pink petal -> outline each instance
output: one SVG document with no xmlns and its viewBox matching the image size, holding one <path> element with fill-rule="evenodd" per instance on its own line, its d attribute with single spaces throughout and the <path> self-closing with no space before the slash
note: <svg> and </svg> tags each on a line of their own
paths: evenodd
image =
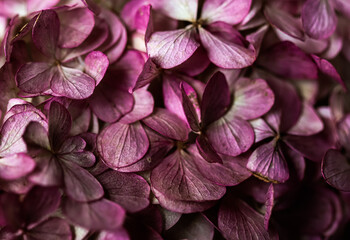
<svg viewBox="0 0 350 240">
<path fill-rule="evenodd" d="M 303 6 L 301 14 L 302 19 L 304 28 L 307 34 L 311 37 L 317 39 L 323 39 L 327 38 L 332 35 L 336 28 L 337 22 L 337 17 L 333 8 L 327 1 L 317 0 L 307 0 Z"/>
<path fill-rule="evenodd" d="M 58 16 L 56 12 L 52 10 L 44 10 L 39 14 L 35 23 L 33 27 L 32 34 L 33 41 L 36 47 L 44 54 L 49 57 L 55 58 L 56 50 L 58 43 L 60 32 L 60 22 Z"/>
<path fill-rule="evenodd" d="M 272 183 L 271 183 L 266 194 L 265 210 L 264 221 L 264 225 L 266 230 L 268 230 L 269 226 L 269 222 L 271 217 L 274 204 L 274 188 Z"/>
<path fill-rule="evenodd" d="M 201 42 L 204 48 L 206 49 L 209 59 L 216 65 L 223 68 L 231 68 L 240 69 L 252 65 L 255 60 L 256 56 L 254 48 L 251 45 L 248 49 L 242 46 L 234 43 L 225 41 L 219 37 L 214 35 L 200 26 L 199 30 Z"/>
<path fill-rule="evenodd" d="M 161 0 L 159 4 L 160 6 L 161 11 L 166 15 L 177 20 L 189 21 L 192 22 L 196 21 L 197 16 L 198 0 L 172 0 L 174 1 Z"/>
<path fill-rule="evenodd" d="M 108 57 L 101 52 L 97 51 L 93 51 L 86 56 L 85 61 L 85 72 L 90 76 L 95 79 L 96 83 L 96 87 L 98 85 L 104 76 L 109 65 Z"/>
<path fill-rule="evenodd" d="M 63 170 L 63 174 L 64 186 L 66 194 L 71 198 L 77 201 L 84 202 L 92 201 L 101 198 L 104 194 L 103 188 L 97 180 L 86 170 L 75 163 L 66 161 L 61 164 Z"/>
<path fill-rule="evenodd" d="M 201 119 L 203 127 L 207 126 L 218 119 L 224 115 L 231 102 L 231 98 L 228 85 L 225 76 L 220 72 L 216 72 L 211 78 L 206 85 L 205 90 L 203 94 L 201 105 Z"/>
<path fill-rule="evenodd" d="M 136 162 L 142 158 L 146 153 L 149 147 L 149 141 L 145 132 L 142 126 L 139 122 L 134 123 L 129 125 L 117 122 L 106 127 L 99 135 L 97 141 L 97 149 L 105 164 L 111 168 L 118 169 L 132 164 Z"/>
<path fill-rule="evenodd" d="M 109 197 L 109 199 L 121 205 L 125 209 L 129 212 L 137 212 L 147 207 L 150 203 L 149 198 L 150 192 L 150 188 L 147 182 L 141 177 L 135 174 L 131 173 L 122 173 L 115 171 L 106 171 L 98 176 L 97 178 L 104 188 Z"/>
<path fill-rule="evenodd" d="M 265 180 L 265 181 L 280 182 L 285 182 L 289 177 L 289 170 L 285 158 L 283 154 L 280 146 L 276 146 L 277 142 L 273 140 L 258 147 L 252 154 L 249 158 L 247 165 L 248 169 L 254 172 L 256 176 Z"/>
<path fill-rule="evenodd" d="M 147 51 L 150 57 L 154 62 L 162 68 L 167 69 L 172 68 L 179 65 L 184 62 L 189 58 L 190 58 L 195 51 L 199 47 L 199 43 L 195 42 L 195 32 L 194 28 L 187 28 L 185 29 L 181 29 L 170 31 L 156 32 L 152 34 L 150 39 L 147 43 Z"/>
<path fill-rule="evenodd" d="M 106 199 L 102 199 L 94 202 L 88 203 L 82 203 L 66 198 L 63 203 L 63 212 L 67 218 L 76 224 L 88 229 L 95 230 L 117 230 L 123 223 L 125 216 L 125 210 L 117 204 L 113 202 Z"/>
<path fill-rule="evenodd" d="M 221 118 L 213 123 L 209 126 L 206 132 L 210 143 L 215 150 L 219 153 L 231 156 L 236 156 L 248 150 L 254 142 L 254 132 L 250 124 L 246 121 L 238 117 L 235 117 L 231 115 L 226 115 Z"/>
<path fill-rule="evenodd" d="M 181 150 L 178 150 L 165 158 L 157 167 L 152 170 L 151 177 L 151 183 L 152 187 L 158 190 L 168 198 L 171 199 L 183 201 L 196 201 L 200 202 L 220 199 L 225 192 L 225 188 L 217 185 L 206 179 L 197 169 L 194 162 L 193 156 Z"/>
<path fill-rule="evenodd" d="M 0 159 L 0 178 L 8 180 L 14 180 L 16 179 L 24 176 L 31 172 L 34 168 L 35 167 L 35 163 L 31 157 L 24 153 L 19 153 L 17 154 L 9 155 Z"/>
<path fill-rule="evenodd" d="M 185 141 L 188 139 L 189 129 L 185 122 L 176 115 L 173 113 L 165 109 L 159 108 L 157 108 L 152 115 L 142 120 L 149 127 L 162 135 L 170 138 L 173 139 L 181 141 Z"/>
<path fill-rule="evenodd" d="M 245 239 L 256 240 L 266 240 L 271 239 L 268 232 L 264 229 L 264 220 L 263 216 L 253 209 L 246 203 L 238 199 L 226 198 L 220 207 L 218 215 L 218 226 L 222 233 L 225 238 L 231 240 L 238 239 L 247 240 Z"/>
<path fill-rule="evenodd" d="M 176 69 L 175 70 L 182 72 L 189 76 L 194 76 L 198 75 L 204 71 L 209 65 L 210 61 L 207 56 L 206 52 L 203 47 L 199 47 L 193 54 L 190 58 L 183 63 L 174 68 Z"/>
<path fill-rule="evenodd" d="M 153 62 L 151 58 L 148 58 L 145 64 L 141 73 L 138 77 L 137 81 L 135 85 L 134 90 L 145 86 L 148 84 L 160 74 L 160 69 L 158 69 L 157 65 Z"/>
<path fill-rule="evenodd" d="M 259 142 L 264 139 L 275 136 L 275 132 L 274 131 L 266 122 L 266 121 L 260 118 L 252 121 L 250 121 L 250 123 L 253 127 L 255 135 L 255 141 L 256 143 Z"/>
<path fill-rule="evenodd" d="M 291 15 L 291 14 L 276 7 L 269 6 L 267 5 L 264 9 L 264 14 L 270 24 L 276 27 L 281 31 L 286 34 L 294 38 L 295 38 L 299 39 L 303 41 L 305 38 L 303 29 L 300 21 Z"/>
<path fill-rule="evenodd" d="M 313 108 L 313 107 L 306 103 L 303 103 L 303 106 L 301 114 L 298 120 L 292 128 L 288 130 L 288 133 L 293 135 L 306 136 L 317 134 L 323 130 L 324 126 L 322 121 Z"/>
<path fill-rule="evenodd" d="M 154 105 L 154 100 L 152 94 L 146 90 L 142 89 L 140 89 L 133 92 L 134 100 L 134 105 L 132 110 L 123 117 L 120 120 L 121 123 L 129 124 L 135 122 L 144 118 L 152 114 Z"/>
<path fill-rule="evenodd" d="M 317 66 L 309 55 L 305 53 L 291 42 L 279 42 L 268 49 L 262 54 L 259 56 L 258 63 L 272 72 L 281 76 L 281 77 L 303 79 L 317 79 L 318 75 Z"/>
<path fill-rule="evenodd" d="M 233 25 L 240 23 L 244 19 L 248 13 L 250 9 L 252 1 L 250 0 L 206 0 L 204 3 L 202 10 L 201 17 L 206 23 L 211 23 L 219 21 L 222 21 L 227 23 Z"/>
<path fill-rule="evenodd" d="M 27 3 L 27 10 L 28 14 L 33 12 L 42 10 L 43 9 L 48 9 L 53 7 L 60 1 L 58 0 L 54 0 L 47 2 L 48 1 L 34 0 L 28 0 Z"/>
<path fill-rule="evenodd" d="M 55 239 L 70 240 L 72 239 L 72 235 L 70 227 L 68 223 L 64 220 L 60 218 L 54 217 L 52 217 L 36 226 L 28 231 L 26 234 L 27 238 L 31 240 L 42 240 Z"/>
<path fill-rule="evenodd" d="M 180 86 L 181 87 L 182 103 L 183 109 L 188 123 L 192 130 L 196 132 L 199 132 L 200 128 L 200 122 L 201 118 L 200 113 L 200 106 L 199 106 L 197 94 L 193 88 L 188 84 L 184 82 L 182 82 Z"/>
<path fill-rule="evenodd" d="M 61 48 L 73 48 L 78 46 L 88 37 L 92 30 L 95 24 L 94 17 L 93 13 L 87 8 L 73 8 L 75 9 L 60 11 L 58 13 L 60 24 L 60 34 L 58 44 Z"/>
<path fill-rule="evenodd" d="M 337 127 L 338 127 L 337 131 L 340 144 L 348 151 L 350 152 L 349 141 L 350 143 L 350 114 L 348 114 L 339 122 Z"/>
<path fill-rule="evenodd" d="M 274 103 L 274 93 L 263 79 L 257 79 L 253 80 L 244 78 L 241 78 L 235 83 L 234 88 L 235 88 L 234 95 L 233 106 L 229 111 L 245 120 L 249 120 L 257 118 L 265 114 L 270 110 Z"/>
<path fill-rule="evenodd" d="M 250 171 L 249 172 L 245 166 L 247 161 L 247 157 L 232 157 L 222 156 L 222 163 L 216 162 L 209 162 L 205 160 L 200 156 L 199 156 L 197 151 L 195 159 L 194 160 L 198 170 L 202 173 L 204 177 L 215 183 L 219 185 L 228 186 L 233 186 L 237 185 L 247 179 L 252 175 Z"/>
<path fill-rule="evenodd" d="M 208 162 L 211 163 L 222 163 L 222 160 L 220 156 L 218 155 L 209 142 L 206 136 L 202 134 L 196 138 L 196 145 L 201 156 L 202 157 Z"/>
<path fill-rule="evenodd" d="M 350 164 L 347 162 L 349 161 L 347 157 L 342 154 L 338 151 L 333 149 L 329 149 L 331 150 L 328 150 L 323 159 L 322 164 L 322 174 L 327 183 L 339 190 L 349 192 L 350 190 Z"/>
<path fill-rule="evenodd" d="M 86 74 L 81 71 L 77 69 L 65 67 L 60 65 L 55 68 L 55 72 L 52 77 L 50 86 L 52 90 L 54 95 L 58 96 L 62 96 L 73 99 L 84 99 L 89 97 L 93 92 L 96 84 L 95 80 Z"/>
</svg>

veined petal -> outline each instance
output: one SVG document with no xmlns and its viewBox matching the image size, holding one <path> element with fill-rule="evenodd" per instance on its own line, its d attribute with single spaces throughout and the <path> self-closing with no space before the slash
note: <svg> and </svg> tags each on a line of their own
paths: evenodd
<svg viewBox="0 0 350 240">
<path fill-rule="evenodd" d="M 162 68 L 167 69 L 172 68 L 179 65 L 187 60 L 195 51 L 199 47 L 199 43 L 195 42 L 195 29 L 191 27 L 192 28 L 181 29 L 177 30 L 169 31 L 156 32 L 151 35 L 150 39 L 147 43 L 147 51 L 150 57 L 154 62 Z"/>
<path fill-rule="evenodd" d="M 329 149 L 331 150 L 328 150 L 323 159 L 322 164 L 322 174 L 327 183 L 341 191 L 345 191 L 349 192 L 350 190 L 350 168 L 349 159 L 338 151 L 333 149 Z"/>
<path fill-rule="evenodd" d="M 162 161 L 157 167 L 152 170 L 151 177 L 151 181 L 152 187 L 158 190 L 168 198 L 171 199 L 183 201 L 193 201 L 200 202 L 220 199 L 225 192 L 225 188 L 217 185 L 206 179 L 197 169 L 194 163 L 193 156 L 182 150 L 177 150 Z"/>
<path fill-rule="evenodd" d="M 203 6 L 201 15 L 201 19 L 205 20 L 206 23 L 211 23 L 219 21 L 222 21 L 227 23 L 233 25 L 240 23 L 244 19 L 248 13 L 250 9 L 252 1 L 250 0 L 206 0 Z"/>
<path fill-rule="evenodd" d="M 96 82 L 95 85 L 97 86 L 100 82 L 104 76 L 109 65 L 109 62 L 107 56 L 101 52 L 97 51 L 93 51 L 88 54 L 85 59 L 85 72 L 93 78 L 94 78 Z"/>
<path fill-rule="evenodd" d="M 287 163 L 283 154 L 281 150 L 280 146 L 276 145 L 276 141 L 273 140 L 258 147 L 252 154 L 249 158 L 247 165 L 247 168 L 252 171 L 260 178 L 264 179 L 265 181 L 280 182 L 285 182 L 289 177 L 289 171 Z"/>
<path fill-rule="evenodd" d="M 36 240 L 53 239 L 70 240 L 72 239 L 72 235 L 71 231 L 70 226 L 66 221 L 60 218 L 54 217 L 52 217 L 47 220 L 43 222 L 31 229 L 27 231 L 26 235 L 28 239 L 38 239 Z"/>
<path fill-rule="evenodd" d="M 242 46 L 234 43 L 225 41 L 206 30 L 202 27 L 199 28 L 199 33 L 202 45 L 206 49 L 209 59 L 216 65 L 223 68 L 231 68 L 240 69 L 252 65 L 256 58 L 256 54 L 254 49 L 251 45 L 248 49 Z"/>
<path fill-rule="evenodd" d="M 0 178 L 2 179 L 9 180 L 13 180 L 24 176 L 31 172 L 34 168 L 35 167 L 35 163 L 33 159 L 26 154 L 24 153 L 20 153 L 16 154 L 10 155 L 0 158 Z"/>
<path fill-rule="evenodd" d="M 333 8 L 328 1 L 322 0 L 308 0 L 304 3 L 301 14 L 304 28 L 307 34 L 312 37 L 316 39 L 324 39 L 329 37 L 335 31 L 337 23 L 337 17 Z"/>
<path fill-rule="evenodd" d="M 116 169 L 120 168 L 125 167 L 134 163 L 141 159 L 146 153 L 149 147 L 149 141 L 147 136 L 140 122 L 137 122 L 129 125 L 117 122 L 110 125 L 103 130 L 99 135 L 97 141 L 97 149 L 105 164 L 111 168 Z"/>
</svg>

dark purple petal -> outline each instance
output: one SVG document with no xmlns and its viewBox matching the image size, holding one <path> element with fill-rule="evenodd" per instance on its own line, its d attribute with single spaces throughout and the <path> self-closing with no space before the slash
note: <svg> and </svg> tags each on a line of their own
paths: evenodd
<svg viewBox="0 0 350 240">
<path fill-rule="evenodd" d="M 252 1 L 250 0 L 243 1 L 239 0 L 208 0 L 204 2 L 202 10 L 201 16 L 200 18 L 209 24 L 214 22 L 221 21 L 225 22 L 229 24 L 234 25 L 239 23 L 245 18 L 249 11 L 251 6 Z"/>
<path fill-rule="evenodd" d="M 270 181 L 275 183 L 284 182 L 289 179 L 289 171 L 287 163 L 278 142 L 275 139 L 258 147 L 250 156 L 247 164 L 247 168 L 253 172 L 258 177 L 266 181 Z"/>
<path fill-rule="evenodd" d="M 152 170 L 151 179 L 152 188 L 157 189 L 160 193 L 165 195 L 166 198 L 183 201 L 196 201 L 200 202 L 207 201 L 216 200 L 222 197 L 225 192 L 225 188 L 217 185 L 208 180 L 198 171 L 196 165 L 195 167 L 193 156 L 182 150 L 177 150 L 162 161 L 157 167 Z"/>
<path fill-rule="evenodd" d="M 141 120 L 146 117 L 150 115 L 153 111 L 154 104 L 154 100 L 152 94 L 146 90 L 142 89 L 140 89 L 133 92 L 134 100 L 134 105 L 132 110 L 119 120 L 121 123 L 128 124 Z"/>
<path fill-rule="evenodd" d="M 207 84 L 204 91 L 201 104 L 201 116 L 202 126 L 205 127 L 218 119 L 223 116 L 231 102 L 229 88 L 225 76 L 220 72 L 216 72 L 211 78 Z"/>
<path fill-rule="evenodd" d="M 82 168 L 75 163 L 66 161 L 61 165 L 63 170 L 64 178 L 63 177 L 65 191 L 68 196 L 77 201 L 83 202 L 92 201 L 101 198 L 104 194 L 103 188 L 97 180 L 86 170 Z"/>
<path fill-rule="evenodd" d="M 201 73 L 209 66 L 210 62 L 210 61 L 207 56 L 206 52 L 203 47 L 198 47 L 197 49 L 190 58 L 183 63 L 173 69 L 183 73 L 184 73 L 189 76 L 195 76 Z"/>
<path fill-rule="evenodd" d="M 214 35 L 202 27 L 199 28 L 199 33 L 202 45 L 206 49 L 209 59 L 216 65 L 223 68 L 230 68 L 239 69 L 247 67 L 253 64 L 256 58 L 256 54 L 254 49 L 251 45 L 248 49 L 242 46 L 235 43 L 229 42 L 219 37 Z"/>
<path fill-rule="evenodd" d="M 214 149 L 219 153 L 231 156 L 236 156 L 248 150 L 254 142 L 254 133 L 253 129 L 250 124 L 246 121 L 238 117 L 231 115 L 226 115 L 221 118 L 208 126 L 206 133 L 208 137 L 209 142 Z"/>
<path fill-rule="evenodd" d="M 218 155 L 209 142 L 207 138 L 204 134 L 202 134 L 196 138 L 196 145 L 200 154 L 207 162 L 212 163 L 222 163 L 222 160 L 220 156 Z"/>
<path fill-rule="evenodd" d="M 239 239 L 245 240 L 247 239 L 254 240 L 271 239 L 268 232 L 264 229 L 264 217 L 257 212 L 253 209 L 246 203 L 238 199 L 234 199 L 226 198 L 220 207 L 218 215 L 218 226 L 222 233 L 225 238 L 230 240 Z"/>
<path fill-rule="evenodd" d="M 125 210 L 117 204 L 113 202 L 106 199 L 102 199 L 94 202 L 88 203 L 80 203 L 68 198 L 63 201 L 63 212 L 68 219 L 77 224 L 85 228 L 92 230 L 117 230 L 123 223 L 125 216 Z"/>
<path fill-rule="evenodd" d="M 34 187 L 25 197 L 22 204 L 22 209 L 25 222 L 29 225 L 35 223 L 39 222 L 44 219 L 52 213 L 57 210 L 60 204 L 61 196 L 59 189 L 55 187 L 47 188 L 38 187 Z"/>
<path fill-rule="evenodd" d="M 188 21 L 192 22 L 196 20 L 197 16 L 198 1 L 196 0 L 172 0 L 174 1 L 161 0 L 159 4 L 163 13 L 168 16 L 177 20 L 181 20 Z"/>
<path fill-rule="evenodd" d="M 349 141 L 350 143 L 350 114 L 348 114 L 339 122 L 337 127 L 338 127 L 337 131 L 340 144 L 349 152 L 350 152 Z"/>
<path fill-rule="evenodd" d="M 298 39 L 303 40 L 305 39 L 304 32 L 302 28 L 302 25 L 300 21 L 292 16 L 291 14 L 276 7 L 269 6 L 267 5 L 264 9 L 264 14 L 270 24 L 276 27 L 284 33 L 290 36 Z"/>
<path fill-rule="evenodd" d="M 313 38 L 318 39 L 323 39 L 327 38 L 332 35 L 336 28 L 337 22 L 337 17 L 333 8 L 328 1 L 318 0 L 307 0 L 303 6 L 301 14 L 302 19 L 304 28 L 306 33 Z"/>
<path fill-rule="evenodd" d="M 50 104 L 50 105 L 48 121 L 49 121 L 49 138 L 51 146 L 55 152 L 56 151 L 59 150 L 66 137 L 67 138 L 72 124 L 71 117 L 67 109 L 61 104 L 55 101 Z"/>
<path fill-rule="evenodd" d="M 302 109 L 301 114 L 298 120 L 292 128 L 288 130 L 288 133 L 294 135 L 304 136 L 308 136 L 316 134 L 322 131 L 324 127 L 323 123 L 321 119 L 317 114 L 313 107 L 306 103 L 304 103 Z"/>
<path fill-rule="evenodd" d="M 50 81 L 54 75 L 55 71 L 51 64 L 42 62 L 43 63 L 39 63 L 29 62 L 20 67 L 16 74 L 15 79 L 16 77 L 17 86 L 23 91 L 27 93 L 38 94 L 45 94 L 50 88 Z"/>
<path fill-rule="evenodd" d="M 329 149 L 331 150 L 328 150 L 323 159 L 322 164 L 322 174 L 327 183 L 339 190 L 349 192 L 350 190 L 350 168 L 349 159 L 338 151 L 333 149 Z"/>
<path fill-rule="evenodd" d="M 199 47 L 199 43 L 195 39 L 195 32 L 194 28 L 185 28 L 187 29 L 182 29 L 170 31 L 156 32 L 151 35 L 150 39 L 147 43 L 147 51 L 151 59 L 158 65 L 162 68 L 167 69 L 172 68 L 179 65 L 184 62 L 189 58 L 190 58 L 195 51 Z"/>
<path fill-rule="evenodd" d="M 91 32 L 93 28 L 95 23 L 93 13 L 89 9 L 85 8 L 75 8 L 70 10 L 59 11 L 58 15 L 60 24 L 60 33 L 59 37 L 58 44 L 61 48 L 73 48 L 78 46 L 88 37 Z"/>
<path fill-rule="evenodd" d="M 0 158 L 0 177 L 1 179 L 10 180 L 14 180 L 24 176 L 31 172 L 34 168 L 35 164 L 34 160 L 25 153 L 18 153 L 16 154 L 10 155 Z"/>
<path fill-rule="evenodd" d="M 181 213 L 177 213 L 177 212 L 170 211 L 164 208 L 160 208 L 161 213 L 163 218 L 164 226 L 164 230 L 168 230 L 172 227 L 178 222 L 182 215 Z"/>
<path fill-rule="evenodd" d="M 240 117 L 245 120 L 249 120 L 257 118 L 265 114 L 270 110 L 274 103 L 274 94 L 267 84 L 263 79 L 257 79 L 253 80 L 244 78 L 241 78 L 235 83 L 234 88 L 235 88 L 234 95 L 233 106 L 229 111 L 233 114 Z"/>
<path fill-rule="evenodd" d="M 109 65 L 109 62 L 107 56 L 101 52 L 97 51 L 93 51 L 86 56 L 85 61 L 85 72 L 90 76 L 95 79 L 96 83 L 96 87 L 98 85 L 104 76 Z"/>
<path fill-rule="evenodd" d="M 54 217 L 52 217 L 36 226 L 28 231 L 25 235 L 28 240 L 56 240 L 54 239 L 70 240 L 72 239 L 72 235 L 70 227 L 68 223 L 64 220 L 60 218 Z"/>
<path fill-rule="evenodd" d="M 44 10 L 39 14 L 35 23 L 33 27 L 32 34 L 33 41 L 35 45 L 42 53 L 51 58 L 55 58 L 56 50 L 58 43 L 60 32 L 60 21 L 56 12 L 52 10 Z"/>
<path fill-rule="evenodd" d="M 189 131 L 190 131 L 186 123 L 176 115 L 173 113 L 165 109 L 163 109 L 159 108 L 155 110 L 153 114 L 143 120 L 144 123 L 149 127 L 162 135 L 170 138 L 173 139 L 181 141 L 186 141 L 188 138 Z"/>
<path fill-rule="evenodd" d="M 151 58 L 148 58 L 146 62 L 140 75 L 139 75 L 136 83 L 134 89 L 142 88 L 148 84 L 160 74 L 160 70 L 157 66 L 152 60 Z"/>
<path fill-rule="evenodd" d="M 97 141 L 97 149 L 105 164 L 111 168 L 116 169 L 124 167 L 132 164 L 136 162 L 142 158 L 146 153 L 149 147 L 149 141 L 145 132 L 141 124 L 138 122 L 129 125 L 117 122 L 106 127 L 99 135 Z"/>
<path fill-rule="evenodd" d="M 283 41 L 285 42 L 280 42 L 267 49 L 264 53 L 261 54 L 258 60 L 258 63 L 272 72 L 279 75 L 283 77 L 291 78 L 304 79 L 318 79 L 318 70 L 316 65 L 310 56 L 303 51 L 291 42 Z"/>
<path fill-rule="evenodd" d="M 201 119 L 200 112 L 200 108 L 197 95 L 194 89 L 188 84 L 184 82 L 182 82 L 180 86 L 181 88 L 182 102 L 182 106 L 188 123 L 191 129 L 195 132 L 199 132 L 200 130 L 200 123 Z"/>
<path fill-rule="evenodd" d="M 137 212 L 147 207 L 149 203 L 150 188 L 146 180 L 139 176 L 135 174 L 131 173 L 122 173 L 115 171 L 107 171 L 96 177 L 100 182 L 108 195 L 109 199 L 121 205 L 125 209 L 129 212 Z"/>
</svg>

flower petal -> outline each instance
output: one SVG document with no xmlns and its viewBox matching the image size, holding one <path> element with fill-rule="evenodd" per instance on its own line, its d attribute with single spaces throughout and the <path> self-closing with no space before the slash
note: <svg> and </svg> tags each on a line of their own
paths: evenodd
<svg viewBox="0 0 350 240">
<path fill-rule="evenodd" d="M 35 167 L 35 163 L 33 159 L 26 154 L 24 153 L 20 153 L 16 154 L 10 155 L 0 158 L 0 177 L 1 179 L 10 180 L 14 180 L 24 176 L 31 172 L 34 168 Z"/>
<path fill-rule="evenodd" d="M 208 82 L 205 88 L 202 99 L 201 106 L 201 119 L 203 127 L 207 126 L 218 119 L 224 115 L 227 109 L 231 102 L 231 95 L 229 91 L 229 87 L 224 74 L 217 72 L 211 78 Z"/>
<path fill-rule="evenodd" d="M 72 235 L 70 227 L 68 223 L 64 220 L 60 218 L 52 217 L 36 226 L 28 231 L 25 235 L 30 239 L 42 240 L 55 239 L 70 240 L 72 239 Z"/>
<path fill-rule="evenodd" d="M 99 135 L 97 141 L 97 149 L 105 164 L 111 168 L 116 169 L 131 165 L 141 159 L 146 153 L 149 147 L 149 141 L 145 132 L 141 124 L 138 122 L 129 125 L 117 122 L 110 125 L 103 130 Z"/>
<path fill-rule="evenodd" d="M 88 54 L 85 59 L 85 72 L 93 78 L 94 78 L 96 82 L 96 86 L 98 85 L 104 76 L 109 65 L 108 57 L 101 52 L 97 51 L 93 51 Z"/>
<path fill-rule="evenodd" d="M 166 0 L 162 0 L 160 1 L 159 2 L 160 10 L 166 15 L 177 20 L 180 20 L 193 22 L 196 20 L 197 16 L 198 0 L 176 0 L 170 1 Z"/>
<path fill-rule="evenodd" d="M 154 62 L 162 68 L 167 69 L 172 68 L 179 65 L 184 62 L 189 58 L 190 58 L 195 51 L 199 47 L 199 43 L 195 41 L 195 28 L 189 28 L 187 29 L 181 29 L 170 31 L 155 32 L 151 35 L 150 39 L 147 43 L 147 51 L 150 57 Z"/>
<path fill-rule="evenodd" d="M 165 109 L 159 108 L 157 108 L 152 115 L 142 120 L 149 127 L 162 135 L 170 138 L 173 139 L 181 141 L 185 141 L 188 139 L 188 135 L 190 131 L 188 127 L 184 121 L 178 117 L 173 113 Z"/>
<path fill-rule="evenodd" d="M 122 173 L 115 171 L 107 171 L 97 176 L 97 178 L 104 188 L 109 197 L 109 199 L 121 205 L 125 209 L 129 212 L 137 212 L 147 207 L 150 203 L 149 198 L 150 192 L 150 188 L 146 180 L 144 180 L 141 176 L 131 173 Z"/>
<path fill-rule="evenodd" d="M 238 199 L 234 199 L 226 198 L 220 207 L 218 215 L 218 226 L 222 233 L 225 238 L 230 240 L 239 239 L 246 240 L 244 239 L 259 240 L 266 240 L 271 239 L 268 232 L 264 228 L 264 219 L 262 215 L 261 215 L 253 209 L 246 203 Z"/>
<path fill-rule="evenodd" d="M 67 218 L 78 225 L 91 230 L 115 230 L 122 226 L 125 216 L 125 210 L 117 204 L 113 202 L 106 199 L 103 199 L 89 203 L 80 203 L 66 197 L 63 202 L 63 212 Z"/>
<path fill-rule="evenodd" d="M 95 24 L 94 17 L 93 13 L 87 8 L 76 8 L 68 10 L 60 11 L 59 10 L 58 14 L 60 25 L 60 33 L 59 37 L 58 44 L 61 48 L 73 48 L 78 46 L 88 37 L 92 30 Z"/>
<path fill-rule="evenodd" d="M 230 42 L 224 40 L 219 37 L 214 35 L 202 27 L 199 28 L 199 33 L 202 45 L 206 49 L 209 59 L 216 65 L 223 68 L 231 68 L 240 69 L 252 65 L 256 58 L 256 54 L 254 49 L 251 45 L 248 49 L 240 45 Z"/>
<path fill-rule="evenodd" d="M 92 201 L 101 198 L 104 194 L 103 188 L 97 180 L 86 170 L 82 168 L 73 162 L 68 162 L 66 161 L 61 164 L 63 170 L 64 176 L 63 181 L 64 179 L 64 188 L 67 195 L 73 199 L 77 201 L 84 202 Z"/>
<path fill-rule="evenodd" d="M 43 54 L 51 58 L 55 58 L 56 50 L 58 43 L 60 32 L 60 22 L 58 16 L 56 12 L 52 10 L 43 10 L 38 16 L 33 27 L 32 34 L 32 38 L 35 45 Z"/>
<path fill-rule="evenodd" d="M 152 170 L 151 177 L 151 181 L 152 187 L 158 190 L 168 198 L 183 201 L 195 201 L 199 202 L 216 200 L 222 197 L 225 192 L 225 188 L 217 185 L 206 179 L 197 169 L 194 163 L 193 156 L 181 150 L 177 150 L 162 161 L 157 167 Z"/>
<path fill-rule="evenodd" d="M 233 105 L 229 111 L 245 120 L 249 120 L 257 118 L 265 114 L 270 110 L 274 103 L 274 93 L 267 84 L 265 80 L 261 79 L 257 79 L 253 80 L 244 78 L 241 78 L 235 83 L 234 88 L 235 86 Z"/>
<path fill-rule="evenodd" d="M 273 140 L 258 147 L 252 154 L 249 158 L 247 165 L 247 168 L 255 173 L 257 177 L 261 178 L 266 181 L 271 181 L 275 183 L 278 182 L 285 182 L 289 177 L 289 170 L 284 156 L 282 152 L 281 148 L 275 140 Z"/>
<path fill-rule="evenodd" d="M 307 0 L 304 4 L 302 10 L 301 15 L 305 32 L 311 37 L 317 39 L 323 39 L 327 38 L 332 35 L 336 28 L 337 22 L 337 17 L 333 8 L 328 1 L 318 0 Z"/>
<path fill-rule="evenodd" d="M 219 153 L 231 156 L 236 156 L 248 150 L 254 142 L 254 132 L 250 124 L 246 121 L 238 117 L 230 116 L 231 115 L 226 115 L 221 118 L 213 123 L 209 126 L 206 132 L 209 142 L 215 150 Z"/>
<path fill-rule="evenodd" d="M 333 149 L 329 149 L 331 150 L 328 150 L 323 159 L 322 164 L 322 174 L 327 183 L 339 190 L 342 191 L 350 192 L 350 166 L 348 158 L 342 154 L 338 151 Z"/>
<path fill-rule="evenodd" d="M 245 18 L 249 11 L 251 6 L 252 1 L 250 0 L 206 0 L 204 3 L 202 8 L 201 19 L 205 20 L 206 23 L 211 23 L 219 21 L 225 22 L 229 24 L 234 25 L 239 23 Z"/>
</svg>

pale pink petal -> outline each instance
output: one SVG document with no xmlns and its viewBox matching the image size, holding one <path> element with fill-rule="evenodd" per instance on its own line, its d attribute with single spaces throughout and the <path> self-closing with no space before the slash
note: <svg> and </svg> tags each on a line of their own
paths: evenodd
<svg viewBox="0 0 350 240">
<path fill-rule="evenodd" d="M 93 51 L 86 56 L 85 61 L 85 72 L 90 76 L 95 79 L 96 83 L 95 82 L 96 87 L 100 82 L 104 76 L 109 65 L 108 57 L 101 52 L 97 51 Z"/>
<path fill-rule="evenodd" d="M 181 20 L 193 22 L 196 21 L 197 16 L 198 0 L 174 0 L 170 1 L 166 0 L 160 0 L 158 4 L 160 5 L 160 10 L 166 15 L 177 20 Z"/>
<path fill-rule="evenodd" d="M 35 163 L 33 159 L 26 154 L 24 153 L 19 153 L 17 154 L 9 155 L 0 159 L 0 178 L 8 180 L 13 180 L 24 176 L 31 172 L 34 168 L 35 167 Z"/>
</svg>

